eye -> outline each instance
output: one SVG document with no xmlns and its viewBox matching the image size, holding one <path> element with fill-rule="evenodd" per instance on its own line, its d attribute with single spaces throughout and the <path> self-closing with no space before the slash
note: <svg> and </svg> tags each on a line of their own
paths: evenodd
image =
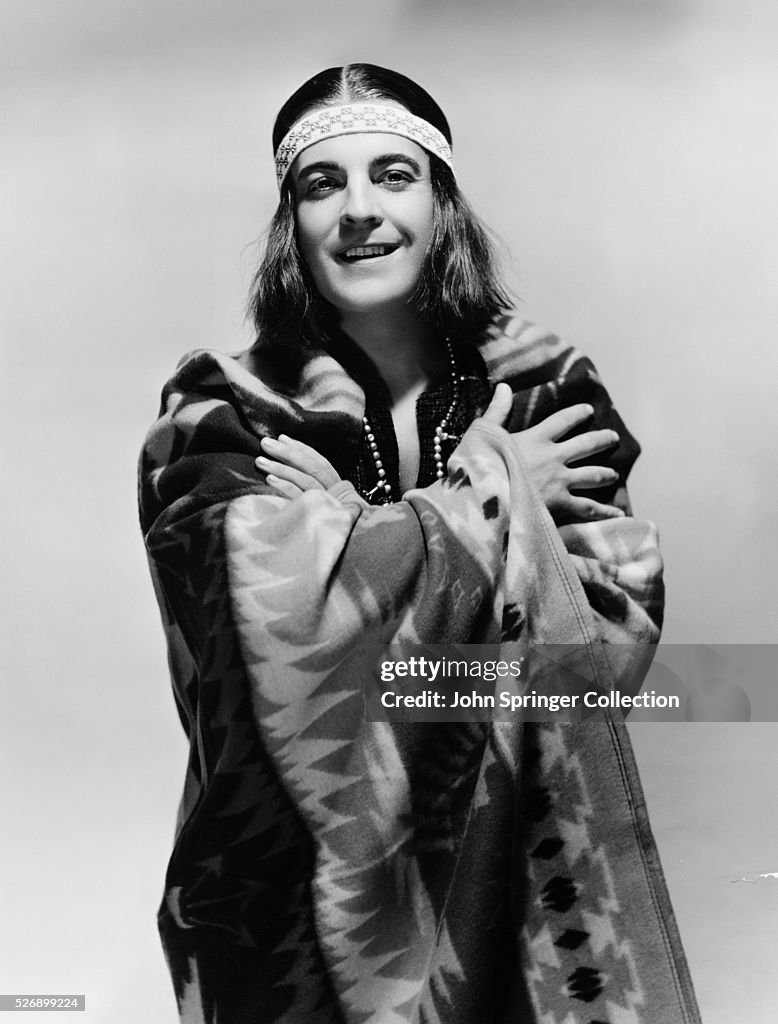
<svg viewBox="0 0 778 1024">
<path fill-rule="evenodd" d="M 408 186 L 414 179 L 412 175 L 407 171 L 399 168 L 392 168 L 386 170 L 380 177 L 380 182 L 394 191 L 398 191 Z"/>
<path fill-rule="evenodd" d="M 335 178 L 325 175 L 310 179 L 304 190 L 304 194 L 310 196 L 320 196 L 328 193 L 339 186 L 339 182 Z"/>
</svg>

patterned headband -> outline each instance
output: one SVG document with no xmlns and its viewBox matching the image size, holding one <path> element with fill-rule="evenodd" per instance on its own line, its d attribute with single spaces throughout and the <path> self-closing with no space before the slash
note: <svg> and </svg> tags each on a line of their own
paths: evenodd
<svg viewBox="0 0 778 1024">
<path fill-rule="evenodd" d="M 279 145 L 275 155 L 277 181 L 280 188 L 290 166 L 298 154 L 315 143 L 324 139 L 350 134 L 385 132 L 402 136 L 416 143 L 445 162 L 449 167 L 453 166 L 451 146 L 443 134 L 429 122 L 414 115 L 404 108 L 368 103 L 331 107 L 325 107 L 306 115 L 294 124 Z"/>
</svg>

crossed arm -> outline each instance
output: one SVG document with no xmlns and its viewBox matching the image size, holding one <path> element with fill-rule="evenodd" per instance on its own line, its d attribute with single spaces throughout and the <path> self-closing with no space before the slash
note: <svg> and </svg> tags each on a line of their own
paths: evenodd
<svg viewBox="0 0 778 1024">
<path fill-rule="evenodd" d="M 619 478 L 615 470 L 605 466 L 575 466 L 576 462 L 607 450 L 620 440 L 614 430 L 606 429 L 590 430 L 564 441 L 565 435 L 592 417 L 593 409 L 589 404 L 577 404 L 556 412 L 531 428 L 509 436 L 526 467 L 542 499 L 557 525 L 575 522 L 587 522 L 621 517 L 625 514 L 619 507 L 600 503 L 587 493 L 612 484 Z M 282 434 L 277 439 L 265 438 L 260 442 L 265 453 L 256 459 L 257 468 L 266 474 L 268 484 L 280 493 L 291 498 L 310 489 L 328 489 L 341 480 L 332 465 L 311 446 Z M 508 384 L 499 383 L 483 419 L 498 426 L 504 425 L 510 414 L 513 395 Z"/>
</svg>

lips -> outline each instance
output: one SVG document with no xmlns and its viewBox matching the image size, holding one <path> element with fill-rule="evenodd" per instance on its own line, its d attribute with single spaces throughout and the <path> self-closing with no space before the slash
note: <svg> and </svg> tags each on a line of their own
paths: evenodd
<svg viewBox="0 0 778 1024">
<path fill-rule="evenodd" d="M 399 243 L 380 243 L 377 244 L 354 246 L 349 247 L 338 254 L 340 258 L 347 262 L 352 263 L 369 260 L 388 255 L 399 248 Z"/>
</svg>

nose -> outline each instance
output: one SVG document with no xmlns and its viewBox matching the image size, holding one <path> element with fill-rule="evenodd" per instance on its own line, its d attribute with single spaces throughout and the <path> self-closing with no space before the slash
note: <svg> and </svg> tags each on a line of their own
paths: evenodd
<svg viewBox="0 0 778 1024">
<path fill-rule="evenodd" d="M 370 180 L 360 180 L 349 181 L 343 192 L 343 204 L 341 212 L 341 223 L 346 226 L 378 225 L 384 220 L 377 189 Z"/>
</svg>

